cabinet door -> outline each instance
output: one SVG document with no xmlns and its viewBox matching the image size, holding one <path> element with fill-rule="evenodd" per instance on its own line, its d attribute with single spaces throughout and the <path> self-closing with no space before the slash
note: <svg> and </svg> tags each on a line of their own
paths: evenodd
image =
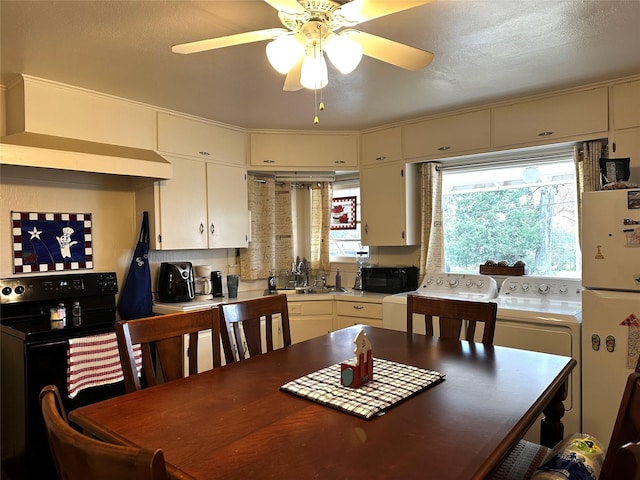
<svg viewBox="0 0 640 480">
<path fill-rule="evenodd" d="M 630 129 L 632 130 L 617 131 L 614 133 L 612 151 L 609 156 L 612 158 L 623 158 L 630 157 L 631 159 L 630 165 L 631 171 L 630 180 L 637 183 L 640 182 L 640 129 Z"/>
<path fill-rule="evenodd" d="M 419 225 L 420 220 L 419 199 L 419 177 L 417 173 L 417 165 L 413 164 L 406 165 L 400 162 L 361 169 L 362 223 L 362 241 L 363 245 L 384 246 L 392 246 L 413 245 L 419 243 L 420 232 Z"/>
<path fill-rule="evenodd" d="M 205 160 L 217 160 L 242 165 L 246 165 L 246 134 L 242 132 L 197 120 L 159 112 L 158 117 L 158 147 L 159 151 L 196 157 Z"/>
<path fill-rule="evenodd" d="M 209 239 L 208 244 L 209 248 L 223 248 L 244 247 L 248 245 L 249 226 L 248 211 L 247 180 L 246 169 L 238 167 L 211 163 L 207 163 L 206 174 L 207 186 L 208 225 L 207 229 Z"/>
<path fill-rule="evenodd" d="M 519 103 L 503 107 L 499 107 L 494 110 L 494 146 L 501 146 L 534 143 L 547 143 L 560 138 L 574 137 L 608 131 L 608 91 L 606 87 Z"/>
<path fill-rule="evenodd" d="M 331 317 L 321 316 L 304 316 L 300 317 L 290 317 L 290 326 L 292 342 L 293 344 L 297 343 L 326 334 L 332 331 L 333 327 L 333 320 Z"/>
<path fill-rule="evenodd" d="M 251 137 L 251 165 L 275 167 L 327 167 L 334 169 L 358 166 L 358 137 L 355 135 L 324 134 L 290 134 L 268 133 L 253 133 Z"/>
<path fill-rule="evenodd" d="M 362 165 L 370 165 L 386 161 L 396 161 L 402 159 L 402 135 L 401 126 L 363 134 L 361 138 L 362 149 L 361 158 Z"/>
<path fill-rule="evenodd" d="M 626 128 L 640 126 L 640 80 L 621 84 L 613 85 L 613 126 L 616 130 Z"/>
<path fill-rule="evenodd" d="M 176 249 L 202 249 L 207 248 L 207 218 L 206 201 L 207 195 L 205 162 L 180 158 L 168 157 L 173 165 L 173 178 L 159 182 L 159 228 L 160 236 L 158 244 L 161 250 Z"/>
<path fill-rule="evenodd" d="M 491 147 L 491 120 L 490 109 L 474 112 L 433 119 L 404 126 L 404 159 L 451 155 L 453 153 L 482 150 Z"/>
</svg>

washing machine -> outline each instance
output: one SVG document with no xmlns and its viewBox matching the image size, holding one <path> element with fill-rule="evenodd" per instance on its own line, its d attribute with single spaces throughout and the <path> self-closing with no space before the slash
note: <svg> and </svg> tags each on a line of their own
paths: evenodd
<svg viewBox="0 0 640 480">
<path fill-rule="evenodd" d="M 477 274 L 433 273 L 427 273 L 417 291 L 406 292 L 384 297 L 382 302 L 383 310 L 383 327 L 406 332 L 406 313 L 407 295 L 418 295 L 441 298 L 475 301 L 489 301 L 496 298 L 498 294 L 497 282 L 490 276 Z M 414 333 L 425 334 L 424 322 L 417 322 L 414 326 Z M 437 332 L 437 325 L 434 325 L 434 332 Z"/>
<path fill-rule="evenodd" d="M 562 419 L 565 435 L 581 432 L 581 325 L 582 321 L 581 302 L 581 280 L 552 277 L 540 277 L 518 276 L 505 278 L 501 285 L 496 301 L 498 305 L 494 344 L 504 346 L 572 357 L 578 362 L 569 378 L 568 393 L 565 402 L 565 414 Z M 540 423 L 536 422 L 525 438 L 531 441 L 539 442 Z"/>
</svg>

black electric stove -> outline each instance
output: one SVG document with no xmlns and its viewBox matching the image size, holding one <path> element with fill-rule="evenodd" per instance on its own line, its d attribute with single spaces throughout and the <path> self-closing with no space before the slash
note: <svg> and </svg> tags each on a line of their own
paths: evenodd
<svg viewBox="0 0 640 480">
<path fill-rule="evenodd" d="M 117 280 L 115 272 L 94 273 L 90 272 L 0 279 L 1 383 L 2 418 L 1 431 L 2 470 L 12 478 L 39 479 L 56 478 L 50 456 L 39 404 L 39 392 L 46 385 L 53 384 L 59 388 L 66 411 L 124 393 L 123 382 L 84 390 L 71 400 L 67 394 L 68 345 L 69 339 L 112 332 L 117 318 L 116 309 Z M 56 308 L 61 302 L 67 310 L 66 328 L 51 329 L 51 308 Z M 73 306 L 78 301 L 82 314 L 77 325 L 73 325 L 72 314 Z"/>
</svg>

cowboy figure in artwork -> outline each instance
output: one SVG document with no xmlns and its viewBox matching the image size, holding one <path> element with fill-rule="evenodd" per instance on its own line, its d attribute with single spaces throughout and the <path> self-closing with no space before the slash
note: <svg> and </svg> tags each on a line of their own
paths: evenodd
<svg viewBox="0 0 640 480">
<path fill-rule="evenodd" d="M 72 258 L 71 251 L 72 246 L 78 243 L 77 241 L 72 241 L 71 236 L 74 232 L 73 228 L 67 226 L 62 228 L 62 234 L 60 237 L 56 237 L 60 247 L 60 252 L 63 258 Z"/>
</svg>

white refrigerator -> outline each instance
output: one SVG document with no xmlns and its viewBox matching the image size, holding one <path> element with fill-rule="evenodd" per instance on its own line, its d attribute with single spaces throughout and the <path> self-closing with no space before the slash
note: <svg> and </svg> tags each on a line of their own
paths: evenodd
<svg viewBox="0 0 640 480">
<path fill-rule="evenodd" d="M 640 350 L 640 264 L 640 189 L 584 192 L 582 208 L 582 230 L 581 234 L 583 295 L 582 300 L 582 430 L 608 445 L 627 377 L 636 364 Z"/>
</svg>

